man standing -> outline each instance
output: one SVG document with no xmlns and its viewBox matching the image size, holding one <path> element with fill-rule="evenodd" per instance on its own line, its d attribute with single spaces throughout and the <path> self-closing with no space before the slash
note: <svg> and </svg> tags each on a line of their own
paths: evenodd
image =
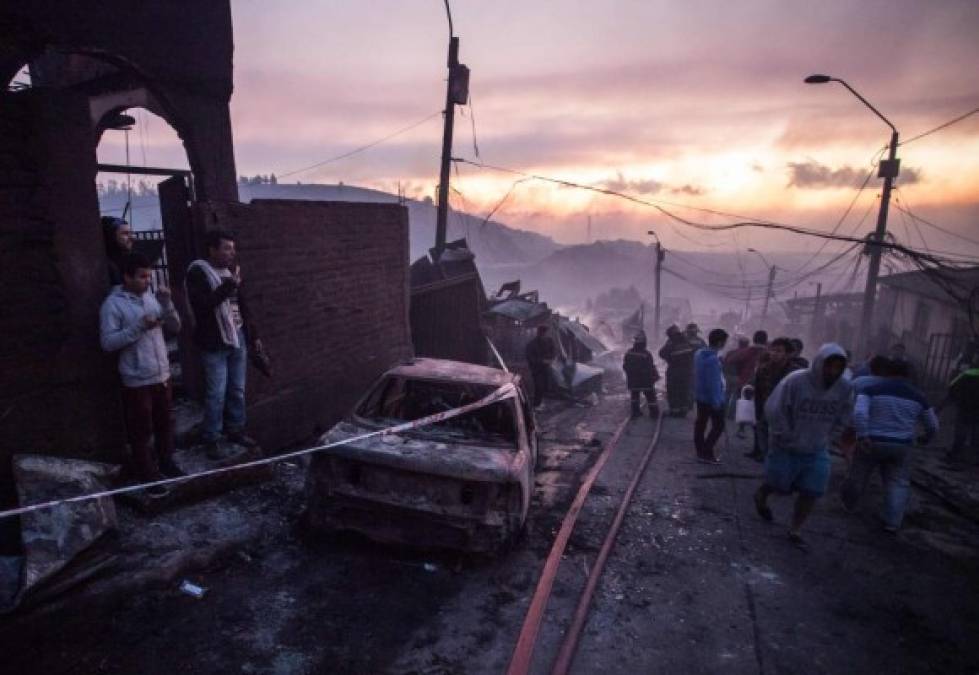
<svg viewBox="0 0 979 675">
<path fill-rule="evenodd" d="M 967 453 L 972 456 L 968 459 L 974 463 L 979 462 L 979 355 L 973 355 L 970 367 L 959 374 L 953 379 L 949 387 L 948 399 L 955 405 L 954 439 L 952 448 L 946 457 L 953 462 L 965 461 Z"/>
<path fill-rule="evenodd" d="M 768 450 L 768 437 L 769 429 L 765 417 L 765 405 L 772 393 L 785 376 L 797 369 L 788 359 L 792 348 L 789 338 L 781 337 L 774 339 L 768 349 L 768 358 L 758 369 L 753 380 L 756 421 L 753 450 L 745 455 L 760 462 L 764 460 Z"/>
<path fill-rule="evenodd" d="M 185 278 L 186 288 L 194 319 L 194 341 L 201 351 L 205 387 L 204 414 L 201 438 L 210 459 L 223 459 L 219 443 L 223 430 L 228 441 L 248 447 L 256 447 L 256 442 L 245 434 L 246 421 L 245 394 L 248 344 L 261 348 L 255 330 L 251 323 L 239 268 L 235 261 L 236 253 L 234 236 L 225 231 L 213 230 L 206 233 L 205 240 L 208 259 L 192 261 Z"/>
<path fill-rule="evenodd" d="M 672 325 L 666 330 L 667 341 L 657 354 L 667 363 L 666 373 L 667 397 L 670 415 L 684 418 L 693 404 L 692 389 L 694 349 L 684 335 L 676 325 Z"/>
<path fill-rule="evenodd" d="M 755 494 L 754 499 L 757 512 L 766 521 L 772 521 L 773 515 L 767 503 L 769 495 L 797 493 L 788 536 L 790 541 L 801 548 L 807 547 L 799 532 L 819 499 L 825 492 L 829 482 L 831 465 L 829 451 L 830 441 L 840 436 L 846 427 L 852 411 L 852 385 L 841 377 L 846 365 L 845 352 L 839 345 L 830 342 L 821 348 L 808 369 L 791 373 L 777 386 L 765 406 L 765 416 L 769 426 L 769 449 L 765 466 L 765 481 Z"/>
<path fill-rule="evenodd" d="M 155 294 L 149 291 L 152 272 L 150 260 L 139 254 L 128 254 L 120 259 L 121 286 L 114 286 L 100 308 L 100 340 L 103 351 L 118 353 L 118 368 L 122 382 L 122 394 L 128 438 L 132 454 L 134 473 L 141 482 L 183 475 L 173 462 L 174 426 L 169 361 L 162 328 L 173 334 L 180 331 L 180 321 L 167 288 L 160 286 Z M 165 488 L 159 487 L 148 491 L 155 496 L 166 494 Z"/>
<path fill-rule="evenodd" d="M 525 358 L 531 373 L 534 387 L 533 404 L 536 409 L 543 404 L 543 399 L 549 388 L 550 378 L 550 367 L 556 356 L 556 348 L 553 340 L 549 334 L 549 326 L 542 325 L 537 328 L 535 337 L 528 342 L 525 351 Z"/>
<path fill-rule="evenodd" d="M 796 369 L 808 369 L 810 365 L 809 361 L 803 356 L 804 348 L 804 344 L 802 340 L 797 338 L 791 338 L 790 341 L 792 350 L 789 356 L 790 361 Z"/>
<path fill-rule="evenodd" d="M 640 403 L 640 394 L 644 395 L 647 403 L 647 407 L 650 417 L 655 417 L 659 414 L 654 386 L 659 377 L 653 357 L 647 349 L 646 336 L 641 332 L 635 336 L 633 347 L 624 356 L 623 365 L 631 398 L 631 414 L 633 418 L 641 416 Z"/>
<path fill-rule="evenodd" d="M 102 216 L 101 222 L 108 267 L 108 277 L 110 286 L 117 286 L 123 283 L 121 267 L 123 257 L 132 252 L 134 241 L 130 224 L 121 218 L 110 216 Z"/>
<path fill-rule="evenodd" d="M 711 330 L 708 336 L 708 345 L 695 353 L 695 393 L 697 412 L 694 428 L 694 440 L 698 460 L 708 463 L 720 463 L 714 449 L 717 441 L 723 432 L 725 423 L 724 406 L 724 377 L 720 360 L 718 354 L 725 346 L 728 336 L 727 332 L 720 328 Z M 711 427 L 710 432 L 705 436 L 708 420 Z"/>
<path fill-rule="evenodd" d="M 926 445 L 938 433 L 938 420 L 934 410 L 921 393 L 908 381 L 909 370 L 906 363 L 891 362 L 890 373 L 883 382 L 870 386 L 857 395 L 853 416 L 857 439 L 857 449 L 847 477 L 842 487 L 842 496 L 845 507 L 849 510 L 854 509 L 863 493 L 874 469 L 880 469 L 885 495 L 883 517 L 885 530 L 892 533 L 897 531 L 902 523 L 910 492 L 910 476 L 912 452 L 917 426 L 920 422 L 926 431 L 922 441 Z"/>
</svg>

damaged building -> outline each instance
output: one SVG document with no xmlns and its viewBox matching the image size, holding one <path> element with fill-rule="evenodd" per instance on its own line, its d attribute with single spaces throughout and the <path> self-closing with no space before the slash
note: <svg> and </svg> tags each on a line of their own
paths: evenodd
<svg viewBox="0 0 979 675">
<path fill-rule="evenodd" d="M 121 462 L 125 456 L 121 406 L 113 360 L 99 349 L 98 311 L 108 289 L 96 180 L 101 169 L 95 153 L 101 136 L 127 109 L 144 108 L 165 120 L 182 140 L 190 170 L 145 170 L 158 179 L 165 249 L 176 306 L 186 314 L 181 277 L 189 262 L 203 255 L 203 233 L 215 227 L 235 232 L 240 263 L 247 276 L 253 317 L 276 367 L 273 380 L 249 376 L 249 428 L 264 447 L 273 449 L 305 439 L 335 423 L 377 375 L 412 354 L 408 315 L 408 222 L 405 207 L 393 204 L 259 200 L 246 205 L 239 202 L 229 106 L 232 89 L 233 40 L 230 3 L 175 0 L 150 6 L 126 2 L 74 3 L 43 1 L 5 4 L 0 13 L 0 173 L 0 332 L 4 337 L 0 357 L 0 505 L 14 503 L 10 457 L 16 452 Z M 187 392 L 194 395 L 197 353 L 185 338 L 178 349 Z M 17 84 L 27 66 L 31 81 Z"/>
</svg>

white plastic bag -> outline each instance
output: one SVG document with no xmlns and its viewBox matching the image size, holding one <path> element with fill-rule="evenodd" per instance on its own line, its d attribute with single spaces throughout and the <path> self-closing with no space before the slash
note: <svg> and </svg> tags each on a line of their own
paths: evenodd
<svg viewBox="0 0 979 675">
<path fill-rule="evenodd" d="M 736 403 L 735 416 L 735 422 L 738 424 L 748 424 L 753 425 L 756 423 L 755 414 L 755 404 L 753 399 L 754 391 L 752 386 L 746 385 L 742 390 L 739 398 Z"/>
</svg>

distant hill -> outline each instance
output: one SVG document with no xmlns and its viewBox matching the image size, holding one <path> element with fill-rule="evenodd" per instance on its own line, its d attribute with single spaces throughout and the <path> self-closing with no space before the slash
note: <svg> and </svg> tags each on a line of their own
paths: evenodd
<svg viewBox="0 0 979 675">
<path fill-rule="evenodd" d="M 498 221 L 490 221 L 484 224 L 481 218 L 451 210 L 449 211 L 447 236 L 450 241 L 465 237 L 476 254 L 479 267 L 518 267 L 538 262 L 561 248 L 552 239 L 535 233 L 514 228 Z M 254 199 L 278 199 L 395 203 L 399 200 L 396 195 L 373 189 L 344 185 L 310 184 L 239 184 L 240 201 L 248 202 Z M 429 201 L 406 200 L 405 204 L 409 212 L 410 234 L 410 253 L 412 261 L 426 254 L 435 241 L 436 207 Z M 145 184 L 134 196 L 133 203 L 136 229 L 156 229 L 160 227 L 158 198 L 151 186 Z M 110 188 L 101 190 L 99 195 L 102 214 L 120 215 L 126 200 L 125 189 L 118 189 L 114 183 Z"/>
<path fill-rule="evenodd" d="M 490 221 L 484 224 L 481 218 L 450 209 L 448 220 L 447 239 L 466 238 L 480 265 L 521 265 L 540 261 L 561 247 L 556 242 L 545 236 L 511 227 L 497 221 Z M 343 185 L 245 184 L 239 185 L 240 199 L 245 202 L 255 199 L 283 199 L 395 203 L 399 200 L 396 195 L 372 189 Z M 425 255 L 435 242 L 436 207 L 429 201 L 406 200 L 405 204 L 409 211 L 411 260 Z"/>
</svg>

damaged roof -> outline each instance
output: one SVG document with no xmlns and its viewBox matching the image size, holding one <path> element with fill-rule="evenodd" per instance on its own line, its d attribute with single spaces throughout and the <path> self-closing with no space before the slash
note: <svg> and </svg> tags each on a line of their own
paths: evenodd
<svg viewBox="0 0 979 675">
<path fill-rule="evenodd" d="M 494 368 L 468 363 L 441 359 L 425 358 L 417 358 L 401 364 L 390 370 L 389 374 L 412 378 L 445 380 L 459 382 L 490 385 L 498 387 L 508 383 L 514 383 L 518 380 L 515 374 Z"/>
<path fill-rule="evenodd" d="M 495 313 L 517 321 L 526 322 L 549 314 L 550 310 L 545 303 L 537 303 L 522 299 L 516 298 L 502 301 L 494 305 L 487 310 L 487 313 Z"/>
<path fill-rule="evenodd" d="M 596 337 L 590 333 L 587 327 L 583 324 L 577 321 L 573 321 L 562 317 L 559 321 L 559 328 L 570 332 L 580 342 L 591 351 L 597 353 L 608 351 L 607 347 Z"/>
</svg>

